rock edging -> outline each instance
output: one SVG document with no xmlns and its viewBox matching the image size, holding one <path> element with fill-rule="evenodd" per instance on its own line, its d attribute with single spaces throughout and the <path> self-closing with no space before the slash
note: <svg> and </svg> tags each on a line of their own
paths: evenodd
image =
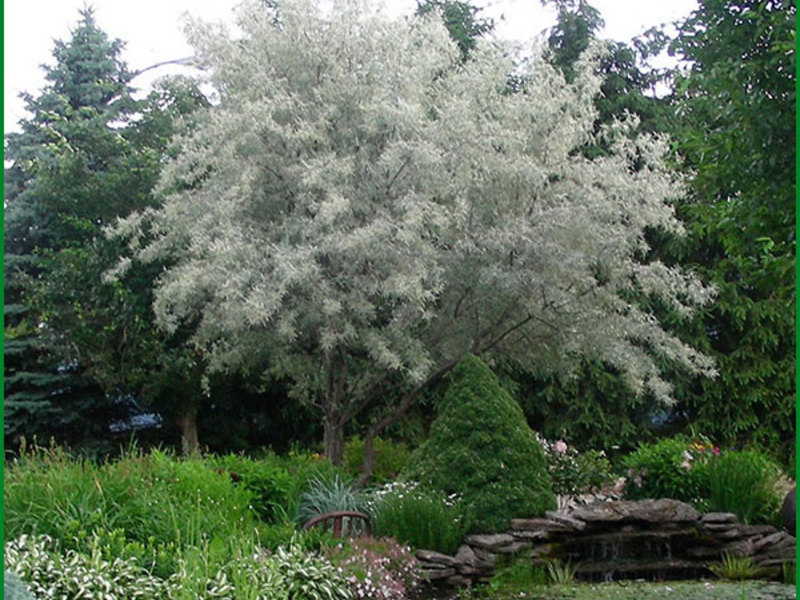
<svg viewBox="0 0 800 600">
<path fill-rule="evenodd" d="M 676 578 L 709 575 L 708 566 L 726 553 L 737 556 L 749 556 L 759 566 L 778 572 L 783 562 L 795 562 L 795 537 L 774 527 L 743 525 L 733 513 L 700 513 L 690 505 L 676 500 L 653 500 L 605 502 L 576 508 L 568 513 L 547 512 L 544 517 L 511 519 L 509 531 L 492 534 L 474 534 L 466 537 L 454 556 L 419 549 L 416 555 L 423 573 L 430 581 L 458 585 L 487 581 L 493 574 L 499 557 L 513 554 L 527 556 L 535 563 L 554 559 L 571 560 L 578 565 L 578 577 L 610 580 L 634 577 L 647 573 Z"/>
</svg>

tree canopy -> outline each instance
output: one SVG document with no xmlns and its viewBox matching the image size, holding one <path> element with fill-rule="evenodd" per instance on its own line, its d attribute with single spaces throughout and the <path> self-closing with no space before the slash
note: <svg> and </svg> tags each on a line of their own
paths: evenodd
<svg viewBox="0 0 800 600">
<path fill-rule="evenodd" d="M 340 457 L 341 427 L 364 407 L 371 391 L 398 381 L 414 390 L 454 366 L 465 353 L 509 356 L 525 370 L 566 370 L 579 355 L 602 357 L 625 373 L 633 390 L 649 389 L 659 400 L 669 400 L 669 385 L 660 377 L 656 358 L 679 362 L 694 372 L 712 373 L 711 362 L 665 330 L 632 296 L 657 296 L 683 315 L 712 294 L 689 271 L 647 259 L 646 228 L 681 230 L 670 203 L 684 192 L 680 177 L 666 166 L 667 141 L 659 137 L 620 135 L 631 123 L 614 122 L 596 132 L 594 99 L 600 87 L 590 51 L 576 66 L 573 83 L 538 56 L 514 64 L 501 44 L 478 42 L 465 63 L 438 18 L 387 21 L 369 3 L 341 2 L 328 14 L 312 2 L 282 2 L 278 16 L 258 4 L 244 4 L 239 13 L 240 40 L 196 22 L 190 38 L 209 69 L 221 99 L 181 141 L 181 154 L 166 167 L 161 185 L 165 204 L 122 222 L 117 234 L 134 236 L 140 260 L 171 259 L 156 289 L 156 313 L 163 326 L 196 325 L 194 341 L 208 352 L 211 370 L 262 369 L 290 376 L 296 395 L 319 404 L 325 414 L 326 449 L 334 460 Z M 609 140 L 609 155 L 589 159 L 574 151 L 602 135 Z M 521 89 L 509 94 L 506 80 L 511 72 L 520 73 Z"/>
</svg>

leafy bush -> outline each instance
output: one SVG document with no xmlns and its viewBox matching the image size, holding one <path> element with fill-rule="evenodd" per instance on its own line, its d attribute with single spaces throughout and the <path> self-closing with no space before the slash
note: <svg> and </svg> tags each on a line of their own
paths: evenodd
<svg viewBox="0 0 800 600">
<path fill-rule="evenodd" d="M 292 477 L 285 465 L 277 464 L 277 461 L 264 459 L 258 460 L 246 456 L 229 454 L 221 457 L 213 457 L 208 459 L 211 465 L 223 471 L 236 483 L 242 486 L 251 493 L 253 498 L 252 503 L 253 508 L 260 517 L 266 521 L 273 522 L 280 520 L 288 507 L 290 494 L 294 486 Z"/>
<path fill-rule="evenodd" d="M 396 479 L 407 463 L 410 453 L 405 444 L 393 442 L 376 437 L 373 441 L 373 466 L 372 481 L 377 484 L 384 483 Z M 354 436 L 344 446 L 344 462 L 347 474 L 354 478 L 360 476 L 364 455 L 364 440 L 358 436 Z"/>
<path fill-rule="evenodd" d="M 628 480 L 625 489 L 625 496 L 630 499 L 659 498 L 670 498 L 692 503 L 699 509 L 705 509 L 710 490 L 709 486 L 708 461 L 712 453 L 709 446 L 701 442 L 694 442 L 683 435 L 649 444 L 642 444 L 640 448 L 623 459 L 624 464 L 628 467 Z"/>
<path fill-rule="evenodd" d="M 410 548 L 401 546 L 396 540 L 385 538 L 359 538 L 351 540 L 347 545 L 339 545 L 330 553 L 331 561 L 347 573 L 350 584 L 356 598 L 368 600 L 405 600 L 418 585 L 420 578 L 416 560 Z"/>
<path fill-rule="evenodd" d="M 397 483 L 388 485 L 373 492 L 368 508 L 374 535 L 393 538 L 414 548 L 434 550 L 446 554 L 454 554 L 466 534 L 469 523 L 460 500 L 453 496 L 448 497 L 443 492 L 436 490 L 426 490 L 413 483 Z"/>
<path fill-rule="evenodd" d="M 611 465 L 603 451 L 590 450 L 582 453 L 573 447 L 568 446 L 563 440 L 549 441 L 537 434 L 537 439 L 545 454 L 547 468 L 553 482 L 553 491 L 560 495 L 574 495 L 594 491 L 612 482 L 614 478 Z"/>
<path fill-rule="evenodd" d="M 449 494 L 457 493 L 474 516 L 470 529 L 475 532 L 507 530 L 511 517 L 537 516 L 556 505 L 543 453 L 518 404 L 499 384 L 497 378 L 485 363 L 473 356 L 466 356 L 452 372 L 449 385 L 437 409 L 439 414 L 432 424 L 428 440 L 413 454 L 404 477 Z"/>
<path fill-rule="evenodd" d="M 728 451 L 710 460 L 708 466 L 708 473 L 710 485 L 709 510 L 735 513 L 743 523 L 773 523 L 777 520 L 778 512 L 782 499 L 776 486 L 781 470 L 777 464 L 758 451 Z"/>
</svg>

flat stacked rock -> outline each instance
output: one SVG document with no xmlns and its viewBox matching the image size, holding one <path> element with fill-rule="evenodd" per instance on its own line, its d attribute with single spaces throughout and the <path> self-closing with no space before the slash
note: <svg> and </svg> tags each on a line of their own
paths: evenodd
<svg viewBox="0 0 800 600">
<path fill-rule="evenodd" d="M 486 581 L 493 575 L 499 557 L 511 555 L 527 557 L 536 563 L 554 559 L 570 560 L 578 566 L 577 575 L 584 578 L 609 580 L 642 577 L 691 578 L 711 575 L 707 565 L 719 560 L 724 553 L 752 557 L 755 563 L 763 567 L 777 569 L 785 562 L 794 562 L 795 538 L 771 526 L 743 525 L 733 513 L 709 513 L 702 515 L 689 504 L 670 499 L 633 501 L 615 501 L 575 507 L 568 513 L 547 512 L 543 518 L 512 518 L 510 531 L 493 534 L 468 535 L 453 557 L 426 550 L 416 552 L 421 568 L 431 581 L 445 582 L 450 585 L 462 585 Z"/>
</svg>

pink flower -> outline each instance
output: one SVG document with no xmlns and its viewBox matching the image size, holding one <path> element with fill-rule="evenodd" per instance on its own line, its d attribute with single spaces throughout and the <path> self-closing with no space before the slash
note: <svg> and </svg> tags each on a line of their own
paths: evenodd
<svg viewBox="0 0 800 600">
<path fill-rule="evenodd" d="M 566 453 L 568 447 L 566 443 L 562 440 L 557 440 L 553 445 L 553 450 L 558 453 L 562 454 Z"/>
</svg>

